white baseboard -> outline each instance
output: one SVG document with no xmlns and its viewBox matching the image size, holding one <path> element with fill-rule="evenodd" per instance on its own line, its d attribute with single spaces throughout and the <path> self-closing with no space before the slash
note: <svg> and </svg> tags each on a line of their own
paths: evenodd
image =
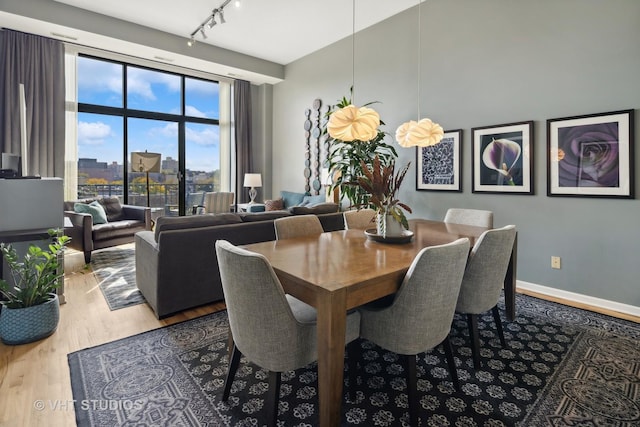
<svg viewBox="0 0 640 427">
<path fill-rule="evenodd" d="M 630 315 L 640 317 L 640 307 L 630 305 L 584 295 L 576 293 L 553 288 L 540 285 L 523 281 L 517 280 L 516 284 L 518 289 L 526 290 L 579 303 L 587 305 Z"/>
</svg>

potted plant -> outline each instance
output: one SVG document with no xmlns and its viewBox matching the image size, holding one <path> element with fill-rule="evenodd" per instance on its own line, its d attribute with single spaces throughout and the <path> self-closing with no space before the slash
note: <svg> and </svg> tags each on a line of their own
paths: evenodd
<svg viewBox="0 0 640 427">
<path fill-rule="evenodd" d="M 12 245 L 0 244 L 0 250 L 9 267 L 11 273 L 12 283 L 0 278 L 0 292 L 2 309 L 0 311 L 0 339 L 6 344 L 12 345 L 32 342 L 49 336 L 56 330 L 59 319 L 59 303 L 56 291 L 63 277 L 61 258 L 64 248 L 71 238 L 60 234 L 58 230 L 49 230 L 50 242 L 47 250 L 35 245 L 30 245 L 21 262 L 16 250 Z"/>
<path fill-rule="evenodd" d="M 412 213 L 411 208 L 399 200 L 397 195 L 400 187 L 410 165 L 410 162 L 397 172 L 395 170 L 395 162 L 385 165 L 382 164 L 377 154 L 370 169 L 363 161 L 361 164 L 362 171 L 364 175 L 357 178 L 357 183 L 359 187 L 369 195 L 367 204 L 376 210 L 377 218 L 377 233 L 385 238 L 388 236 L 400 236 L 408 227 L 408 222 L 403 210 Z"/>
<path fill-rule="evenodd" d="M 343 140 L 331 137 L 328 128 L 328 120 L 324 125 L 322 133 L 326 135 L 329 146 L 328 167 L 330 175 L 333 179 L 329 191 L 339 190 L 341 197 L 345 197 L 349 202 L 350 207 L 367 206 L 369 194 L 357 185 L 356 178 L 363 175 L 362 164 L 371 167 L 374 157 L 379 156 L 381 162 L 386 165 L 391 164 L 397 155 L 395 148 L 384 141 L 387 134 L 383 131 L 377 128 L 373 138 L 366 140 Z M 344 97 L 326 113 L 327 120 L 335 112 L 351 105 L 351 100 Z M 376 102 L 368 102 L 363 107 L 370 106 Z M 384 125 L 384 121 L 380 121 L 380 125 Z"/>
</svg>

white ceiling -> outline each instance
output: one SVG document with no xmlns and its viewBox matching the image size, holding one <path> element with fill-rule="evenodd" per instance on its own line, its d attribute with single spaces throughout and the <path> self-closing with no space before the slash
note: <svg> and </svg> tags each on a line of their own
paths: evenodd
<svg viewBox="0 0 640 427">
<path fill-rule="evenodd" d="M 353 1 L 345 0 L 242 0 L 240 8 L 236 8 L 233 0 L 224 8 L 225 24 L 209 29 L 205 26 L 208 37 L 205 41 L 198 32 L 195 40 L 285 65 L 352 34 L 354 11 Z M 185 37 L 185 43 L 190 35 L 211 15 L 212 10 L 219 7 L 225 0 L 110 0 L 106 1 L 86 0 L 54 0 L 62 3 Z M 356 0 L 355 5 L 355 22 L 356 32 L 418 4 L 419 0 Z"/>
</svg>

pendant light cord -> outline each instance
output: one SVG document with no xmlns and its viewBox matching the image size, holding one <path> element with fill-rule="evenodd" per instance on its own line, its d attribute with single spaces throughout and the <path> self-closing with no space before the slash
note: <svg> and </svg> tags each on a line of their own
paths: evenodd
<svg viewBox="0 0 640 427">
<path fill-rule="evenodd" d="M 420 100 L 421 98 L 421 59 L 422 55 L 421 46 L 421 6 L 422 0 L 419 0 L 418 17 L 418 49 L 419 53 L 417 58 L 418 60 L 418 91 L 417 108 L 418 114 L 417 121 L 419 121 L 421 116 Z"/>
<path fill-rule="evenodd" d="M 352 3 L 352 70 L 351 103 L 355 106 L 355 0 L 353 0 Z"/>
</svg>

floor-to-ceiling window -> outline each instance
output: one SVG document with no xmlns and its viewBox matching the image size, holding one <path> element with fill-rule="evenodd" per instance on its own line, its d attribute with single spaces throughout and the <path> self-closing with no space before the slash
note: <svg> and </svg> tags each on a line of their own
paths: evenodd
<svg viewBox="0 0 640 427">
<path fill-rule="evenodd" d="M 220 105 L 227 100 L 221 100 L 220 85 L 218 81 L 91 56 L 81 55 L 77 57 L 77 83 L 78 197 L 116 195 L 125 203 L 142 206 L 147 204 L 166 215 L 190 214 L 192 204 L 202 204 L 202 193 L 209 191 L 228 191 L 231 172 L 230 159 L 222 158 L 221 153 L 229 153 L 228 141 L 220 141 Z M 161 158 L 159 171 L 143 172 L 131 164 L 132 152 L 160 153 Z"/>
</svg>

